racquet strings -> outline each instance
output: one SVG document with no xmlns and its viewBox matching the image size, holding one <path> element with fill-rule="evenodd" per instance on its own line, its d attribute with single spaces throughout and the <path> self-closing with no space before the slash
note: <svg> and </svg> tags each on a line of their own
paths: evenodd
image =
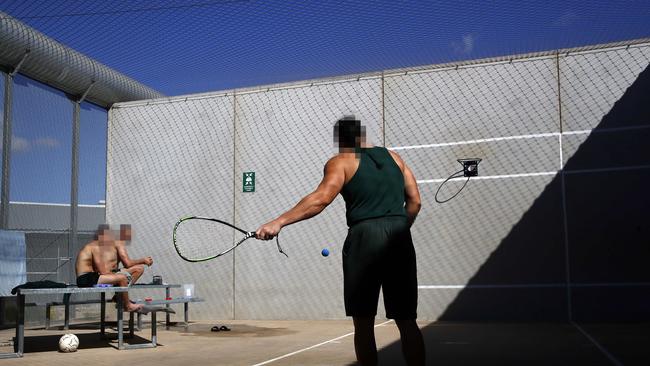
<svg viewBox="0 0 650 366">
<path fill-rule="evenodd" d="M 176 249 L 182 257 L 193 260 L 200 260 L 216 256 L 231 249 L 237 241 L 243 238 L 245 234 L 240 233 L 234 229 L 226 225 L 212 221 L 197 219 L 192 219 L 181 222 L 176 229 L 175 235 L 175 241 Z"/>
</svg>

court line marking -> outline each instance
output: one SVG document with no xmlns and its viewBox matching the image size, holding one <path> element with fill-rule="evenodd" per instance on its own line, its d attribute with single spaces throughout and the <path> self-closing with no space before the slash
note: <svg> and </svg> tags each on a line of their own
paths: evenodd
<svg viewBox="0 0 650 366">
<path fill-rule="evenodd" d="M 579 331 L 599 349 L 609 360 L 617 366 L 623 366 L 623 363 L 621 362 L 617 359 L 603 346 L 592 337 L 592 336 L 576 323 L 572 321 L 569 322 L 576 327 Z"/>
<path fill-rule="evenodd" d="M 472 289 L 495 288 L 562 288 L 568 285 L 566 284 L 506 284 L 504 285 L 422 285 L 418 286 L 418 289 Z M 637 287 L 650 286 L 650 282 L 640 282 L 638 283 L 570 283 L 568 286 L 572 287 Z"/>
<path fill-rule="evenodd" d="M 335 338 L 325 341 L 315 345 L 298 350 L 278 357 L 259 363 L 252 365 L 253 366 L 260 366 L 268 364 L 276 361 L 282 359 L 286 358 L 305 351 L 313 349 L 326 344 L 334 342 L 347 337 L 354 334 L 354 331 Z M 382 323 L 375 325 L 374 328 L 382 326 L 393 321 L 394 320 L 389 320 Z"/>
</svg>

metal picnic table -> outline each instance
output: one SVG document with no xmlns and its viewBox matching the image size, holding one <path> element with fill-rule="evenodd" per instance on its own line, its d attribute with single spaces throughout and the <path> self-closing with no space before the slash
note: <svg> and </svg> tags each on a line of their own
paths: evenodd
<svg viewBox="0 0 650 366">
<path fill-rule="evenodd" d="M 100 303 L 101 307 L 100 314 L 100 336 L 105 337 L 106 292 L 117 293 L 128 292 L 128 290 L 154 288 L 166 288 L 166 295 L 169 299 L 170 292 L 169 287 L 180 287 L 180 285 L 135 285 L 130 287 L 94 287 L 82 288 L 76 287 L 54 288 L 31 289 L 23 288 L 17 289 L 17 305 L 16 334 L 13 353 L 0 353 L 0 359 L 22 357 L 24 352 L 25 298 L 26 295 L 57 295 L 61 294 L 69 296 L 72 294 L 88 294 L 96 293 L 100 294 Z M 122 350 L 127 349 L 148 348 L 157 347 L 156 336 L 156 311 L 165 311 L 167 314 L 167 325 L 169 325 L 169 320 L 170 304 L 179 303 L 185 303 L 185 319 L 187 322 L 188 302 L 199 302 L 204 300 L 199 298 L 180 298 L 169 300 L 156 300 L 149 302 L 142 302 L 149 307 L 152 318 L 152 324 L 151 328 L 152 336 L 151 342 L 142 344 L 125 344 L 124 339 L 124 326 L 123 303 L 122 296 L 116 296 L 115 301 L 117 309 L 117 320 L 118 342 L 117 349 Z M 133 312 L 130 315 L 130 336 L 134 335 Z M 165 307 L 152 308 L 151 305 L 165 305 Z M 69 302 L 66 306 L 69 312 Z"/>
</svg>

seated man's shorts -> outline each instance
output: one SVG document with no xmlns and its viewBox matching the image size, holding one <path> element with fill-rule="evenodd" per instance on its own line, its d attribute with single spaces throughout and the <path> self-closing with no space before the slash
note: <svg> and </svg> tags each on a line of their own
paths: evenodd
<svg viewBox="0 0 650 366">
<path fill-rule="evenodd" d="M 100 274 L 97 272 L 87 272 L 78 276 L 76 281 L 78 287 L 92 287 L 96 284 L 98 283 L 98 278 L 99 280 Z"/>
<path fill-rule="evenodd" d="M 113 269 L 112 272 L 116 274 L 120 274 L 126 276 L 128 284 L 126 285 L 129 286 L 130 286 L 132 279 L 132 274 L 129 272 L 123 269 Z"/>
<path fill-rule="evenodd" d="M 343 249 L 344 293 L 345 309 L 348 316 L 368 317 L 376 316 L 380 288 L 383 289 L 383 295 L 387 318 L 396 319 L 416 319 L 418 291 L 417 284 L 416 258 L 408 223 L 406 218 L 401 216 L 392 216 L 365 220 L 353 225 L 349 230 Z"/>
</svg>

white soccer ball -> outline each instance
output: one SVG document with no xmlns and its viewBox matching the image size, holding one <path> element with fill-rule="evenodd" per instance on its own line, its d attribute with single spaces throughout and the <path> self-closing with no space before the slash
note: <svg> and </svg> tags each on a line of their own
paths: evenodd
<svg viewBox="0 0 650 366">
<path fill-rule="evenodd" d="M 77 336 L 73 334 L 65 334 L 60 338 L 59 343 L 59 348 L 61 352 L 75 352 L 77 349 L 79 345 L 79 340 Z"/>
</svg>

